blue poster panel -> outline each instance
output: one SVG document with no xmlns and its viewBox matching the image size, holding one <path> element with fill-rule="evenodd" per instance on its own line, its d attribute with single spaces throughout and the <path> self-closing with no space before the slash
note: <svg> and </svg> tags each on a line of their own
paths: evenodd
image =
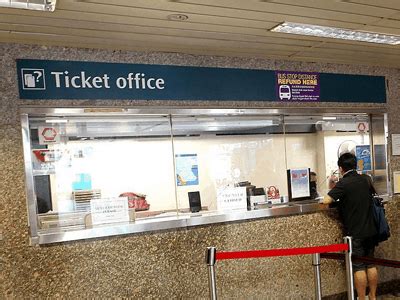
<svg viewBox="0 0 400 300">
<path fill-rule="evenodd" d="M 175 157 L 177 182 L 177 186 L 184 186 L 199 185 L 198 170 L 197 154 L 176 154 Z"/>
<path fill-rule="evenodd" d="M 371 154 L 370 145 L 359 145 L 357 146 L 356 147 L 357 169 L 357 170 L 362 172 L 366 171 L 370 171 L 372 170 L 371 161 Z"/>
</svg>

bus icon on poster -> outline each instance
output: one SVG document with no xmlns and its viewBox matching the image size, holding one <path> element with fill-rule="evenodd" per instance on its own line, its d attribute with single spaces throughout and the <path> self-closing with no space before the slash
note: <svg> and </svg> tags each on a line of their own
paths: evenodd
<svg viewBox="0 0 400 300">
<path fill-rule="evenodd" d="M 279 96 L 280 100 L 286 99 L 289 100 L 291 99 L 291 91 L 290 86 L 286 85 L 283 85 L 279 86 Z"/>
</svg>

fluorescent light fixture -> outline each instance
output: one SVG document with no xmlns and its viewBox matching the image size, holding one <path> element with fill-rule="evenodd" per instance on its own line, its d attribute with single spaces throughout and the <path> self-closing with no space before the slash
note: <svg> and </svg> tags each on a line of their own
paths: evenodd
<svg viewBox="0 0 400 300">
<path fill-rule="evenodd" d="M 35 10 L 48 11 L 52 12 L 55 10 L 56 0 L 0 0 L 0 7 L 15 8 L 26 9 Z"/>
<path fill-rule="evenodd" d="M 326 120 L 335 120 L 338 118 L 334 117 L 325 116 L 321 119 Z"/>
<path fill-rule="evenodd" d="M 340 39 L 365 42 L 385 44 L 396 45 L 400 44 L 400 36 L 396 35 L 382 34 L 383 33 L 352 30 L 348 29 L 324 26 L 295 23 L 285 22 L 271 29 L 272 32 L 277 32 L 312 36 L 330 38 Z"/>
<path fill-rule="evenodd" d="M 46 119 L 45 122 L 48 123 L 66 123 L 69 121 L 65 119 Z"/>
</svg>

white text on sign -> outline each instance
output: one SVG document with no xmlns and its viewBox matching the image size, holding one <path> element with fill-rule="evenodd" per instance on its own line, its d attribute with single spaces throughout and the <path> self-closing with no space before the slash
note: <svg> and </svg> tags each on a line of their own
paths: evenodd
<svg viewBox="0 0 400 300">
<path fill-rule="evenodd" d="M 62 72 L 50 72 L 54 76 L 56 87 L 59 88 L 92 89 L 93 88 L 98 89 L 105 88 L 110 89 L 110 78 L 108 74 L 103 74 L 100 76 L 87 76 L 85 72 L 83 71 L 78 75 L 71 76 L 67 70 Z M 115 81 L 116 86 L 120 89 L 148 89 L 152 90 L 156 89 L 161 90 L 165 88 L 165 83 L 164 79 L 160 78 L 146 77 L 146 74 L 142 73 L 130 73 L 126 76 L 118 77 Z"/>
</svg>

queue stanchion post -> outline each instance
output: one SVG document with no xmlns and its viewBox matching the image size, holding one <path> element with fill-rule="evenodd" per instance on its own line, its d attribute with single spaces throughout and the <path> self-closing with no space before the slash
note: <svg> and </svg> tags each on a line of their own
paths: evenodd
<svg viewBox="0 0 400 300">
<path fill-rule="evenodd" d="M 316 253 L 312 254 L 312 264 L 314 269 L 315 289 L 315 299 L 320 300 L 322 299 L 321 283 L 320 266 L 320 261 L 321 263 L 320 257 L 320 253 Z"/>
<path fill-rule="evenodd" d="M 208 268 L 209 289 L 210 295 L 210 299 L 213 300 L 217 300 L 216 276 L 215 272 L 216 254 L 216 248 L 214 247 L 207 247 L 206 257 L 206 261 Z"/>
<path fill-rule="evenodd" d="M 346 236 L 345 238 L 344 236 L 344 242 L 348 245 L 348 249 L 345 253 L 346 274 L 347 280 L 348 300 L 353 300 L 354 298 L 354 282 L 353 275 L 352 260 L 351 255 L 352 257 L 352 239 L 350 236 Z"/>
</svg>

